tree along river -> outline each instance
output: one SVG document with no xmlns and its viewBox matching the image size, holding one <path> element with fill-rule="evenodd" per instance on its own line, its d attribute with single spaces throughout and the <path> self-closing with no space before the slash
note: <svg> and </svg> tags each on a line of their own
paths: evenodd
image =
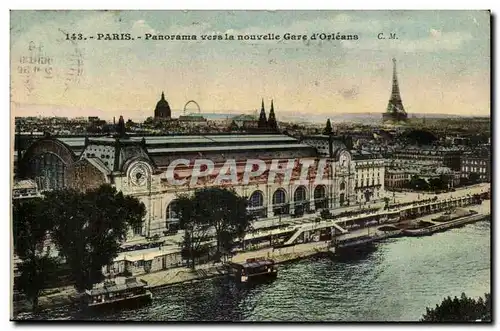
<svg viewBox="0 0 500 331">
<path fill-rule="evenodd" d="M 490 257 L 490 221 L 484 221 L 430 236 L 414 238 L 407 237 L 390 239 L 377 244 L 376 250 L 355 257 L 345 258 L 312 258 L 279 266 L 278 278 L 272 282 L 249 286 L 238 285 L 227 278 L 217 278 L 182 284 L 162 289 L 153 290 L 154 298 L 151 304 L 140 309 L 116 312 L 99 315 L 89 315 L 63 307 L 45 312 L 35 318 L 50 319 L 131 320 L 164 321 L 417 321 L 425 312 L 427 306 L 433 307 L 446 296 L 459 296 L 464 291 L 468 296 L 479 297 L 490 291 L 491 262 Z"/>
</svg>

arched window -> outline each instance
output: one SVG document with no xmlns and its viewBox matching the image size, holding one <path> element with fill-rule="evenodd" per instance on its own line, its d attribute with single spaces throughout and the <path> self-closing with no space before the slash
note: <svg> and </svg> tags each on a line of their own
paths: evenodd
<svg viewBox="0 0 500 331">
<path fill-rule="evenodd" d="M 294 195 L 294 215 L 297 216 L 302 216 L 305 212 L 309 212 L 309 203 L 306 199 L 306 190 L 304 186 L 300 186 L 295 190 Z"/>
<path fill-rule="evenodd" d="M 343 182 L 341 182 L 339 188 L 340 190 L 344 190 L 345 188 L 345 183 Z"/>
<path fill-rule="evenodd" d="M 315 188 L 314 193 L 314 198 L 316 199 L 320 199 L 325 198 L 326 192 L 325 186 L 323 185 L 319 185 Z"/>
<path fill-rule="evenodd" d="M 273 197 L 273 205 L 281 205 L 286 203 L 286 192 L 282 189 L 278 189 L 274 192 Z"/>
<path fill-rule="evenodd" d="M 253 192 L 248 201 L 248 208 L 255 217 L 259 218 L 263 218 L 267 217 L 267 209 L 264 205 L 264 197 L 262 192 L 260 191 L 256 191 L 254 192 Z"/>
<path fill-rule="evenodd" d="M 179 220 L 178 217 L 178 215 L 176 209 L 177 202 L 178 201 L 175 200 L 171 201 L 167 208 L 166 215 L 167 222 L 175 222 Z"/>
<path fill-rule="evenodd" d="M 170 233 L 171 234 L 177 233 L 177 232 L 179 228 L 179 220 L 178 213 L 176 209 L 177 204 L 177 200 L 173 199 L 167 207 L 166 212 L 166 223 L 165 225 L 166 231 L 163 231 L 165 235 Z"/>
<path fill-rule="evenodd" d="M 300 186 L 295 190 L 294 197 L 294 201 L 297 202 L 305 201 L 306 199 L 306 190 L 304 186 Z"/>
<path fill-rule="evenodd" d="M 317 185 L 314 191 L 315 208 L 316 210 L 320 209 L 327 208 L 326 189 L 324 185 Z"/>
<path fill-rule="evenodd" d="M 340 206 L 341 205 L 343 205 L 345 201 L 345 194 L 343 193 L 341 193 L 339 197 Z"/>
<path fill-rule="evenodd" d="M 253 192 L 249 199 L 249 202 L 248 207 L 251 208 L 256 208 L 261 207 L 264 205 L 264 201 L 263 194 L 261 191 L 257 191 Z"/>
<path fill-rule="evenodd" d="M 41 190 L 46 190 L 61 189 L 65 187 L 66 164 L 64 162 L 60 157 L 52 153 L 44 153 L 32 158 L 29 163 L 29 169 L 30 177 L 34 178 L 38 186 Z"/>
<path fill-rule="evenodd" d="M 284 215 L 289 213 L 289 206 L 287 203 L 286 197 L 286 193 L 283 189 L 279 188 L 274 192 L 273 197 L 273 211 L 274 215 Z"/>
</svg>

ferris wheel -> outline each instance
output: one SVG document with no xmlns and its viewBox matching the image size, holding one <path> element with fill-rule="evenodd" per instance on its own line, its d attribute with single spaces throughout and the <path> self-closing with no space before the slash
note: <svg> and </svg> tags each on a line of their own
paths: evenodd
<svg viewBox="0 0 500 331">
<path fill-rule="evenodd" d="M 186 115 L 186 112 L 188 105 L 193 104 L 197 107 L 198 111 L 198 115 L 199 114 L 201 113 L 201 109 L 198 103 L 194 100 L 189 100 L 184 106 L 183 113 L 184 111 L 184 115 Z"/>
</svg>

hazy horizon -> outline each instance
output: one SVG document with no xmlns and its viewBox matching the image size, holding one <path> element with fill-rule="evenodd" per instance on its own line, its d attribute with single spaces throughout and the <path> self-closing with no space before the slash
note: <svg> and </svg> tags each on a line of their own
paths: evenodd
<svg viewBox="0 0 500 331">
<path fill-rule="evenodd" d="M 383 123 L 381 114 L 376 112 L 354 113 L 311 114 L 284 110 L 276 114 L 278 122 L 304 123 L 315 124 L 324 124 L 329 118 L 332 123 L 360 123 L 368 121 L 373 124 L 377 122 Z M 490 115 L 483 116 L 470 114 L 470 115 L 447 114 L 435 113 L 415 113 L 409 115 L 409 118 L 425 118 L 429 119 L 456 118 L 490 118 Z M 119 116 L 110 117 L 105 114 L 98 112 L 93 112 L 74 116 L 43 115 L 29 116 L 14 116 L 17 117 L 43 117 L 47 118 L 54 117 L 66 117 L 69 119 L 73 119 L 82 117 L 86 118 L 90 116 L 97 116 L 108 123 L 112 123 L 113 120 L 118 121 Z M 210 112 L 201 112 L 202 117 L 205 114 L 230 115 L 247 114 L 247 115 L 256 114 L 250 110 L 238 112 L 231 112 L 224 110 L 216 111 Z M 146 118 L 140 118 L 128 116 L 129 112 L 123 112 L 122 114 L 126 122 L 129 119 L 137 123 L 145 122 Z M 172 110 L 172 118 L 176 119 L 180 115 L 184 115 L 183 110 Z M 197 111 L 187 111 L 186 114 L 197 114 Z"/>
<path fill-rule="evenodd" d="M 408 114 L 445 114 L 465 116 L 490 116 L 490 13 L 486 11 L 11 11 L 11 116 L 59 116 L 63 117 L 96 116 L 107 119 L 124 115 L 133 119 L 144 119 L 153 115 L 154 108 L 163 90 L 176 118 L 188 100 L 194 100 L 201 105 L 201 113 L 223 112 L 248 113 L 259 110 L 263 98 L 268 113 L 271 99 L 278 117 L 289 112 L 332 117 L 336 114 L 384 113 L 391 92 L 392 58 L 396 58 L 399 82 L 403 103 Z M 153 34 L 183 34 L 200 36 L 204 34 L 283 34 L 287 32 L 300 35 L 324 32 L 359 35 L 357 41 L 225 41 L 65 40 L 65 33 L 81 33 L 85 36 L 109 33 L 129 33 L 134 36 Z M 19 68 L 22 58 L 34 54 L 51 58 L 51 73 L 46 75 L 38 72 L 26 74 Z M 399 40 L 377 40 L 379 32 L 386 34 L 396 33 Z"/>
</svg>

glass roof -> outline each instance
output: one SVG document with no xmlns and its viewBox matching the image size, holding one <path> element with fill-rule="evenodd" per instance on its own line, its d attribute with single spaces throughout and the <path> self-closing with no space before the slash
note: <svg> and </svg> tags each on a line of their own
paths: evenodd
<svg viewBox="0 0 500 331">
<path fill-rule="evenodd" d="M 167 153 L 190 152 L 218 151 L 223 150 L 253 150 L 260 149 L 258 150 L 267 149 L 278 149 L 289 148 L 293 149 L 302 148 L 312 148 L 311 146 L 303 144 L 280 144 L 272 145 L 263 144 L 259 145 L 225 146 L 212 146 L 190 147 L 162 148 L 152 148 L 148 149 L 148 152 L 153 153 Z"/>
</svg>

